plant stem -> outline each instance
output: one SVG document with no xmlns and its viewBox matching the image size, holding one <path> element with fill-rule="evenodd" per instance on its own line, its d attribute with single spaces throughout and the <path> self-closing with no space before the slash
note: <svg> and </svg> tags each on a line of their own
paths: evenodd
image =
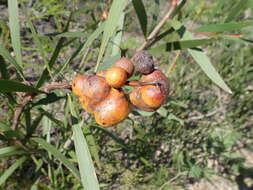
<svg viewBox="0 0 253 190">
<path fill-rule="evenodd" d="M 149 35 L 146 40 L 137 50 L 137 52 L 145 49 L 153 39 L 157 36 L 159 32 L 162 27 L 166 22 L 172 15 L 175 10 L 176 10 L 177 6 L 177 1 L 179 0 L 171 0 L 170 7 L 166 14 L 164 16 L 156 26 L 154 29 Z"/>
</svg>

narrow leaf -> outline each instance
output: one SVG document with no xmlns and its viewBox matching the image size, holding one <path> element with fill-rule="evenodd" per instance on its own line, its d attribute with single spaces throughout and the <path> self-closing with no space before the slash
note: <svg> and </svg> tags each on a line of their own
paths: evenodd
<svg viewBox="0 0 253 190">
<path fill-rule="evenodd" d="M 142 0 L 132 0 L 133 5 L 135 10 L 137 14 L 138 19 L 140 23 L 143 34 L 146 38 L 147 34 L 147 16 L 145 8 L 143 3 Z"/>
<path fill-rule="evenodd" d="M 39 92 L 39 90 L 31 86 L 26 85 L 22 83 L 16 81 L 6 80 L 0 80 L 0 92 L 4 93 L 5 92 Z"/>
<path fill-rule="evenodd" d="M 0 55 L 5 59 L 11 63 L 15 68 L 22 79 L 25 79 L 24 75 L 22 71 L 23 70 L 22 68 L 16 61 L 9 53 L 8 50 L 5 49 L 3 45 L 0 44 Z"/>
<path fill-rule="evenodd" d="M 241 29 L 245 27 L 253 26 L 253 22 L 242 22 L 238 23 L 231 23 L 217 24 L 213 24 L 202 26 L 194 30 L 196 32 L 208 32 L 213 33 L 229 31 Z"/>
<path fill-rule="evenodd" d="M 49 77 L 48 77 L 50 73 L 49 74 L 49 70 L 51 70 L 54 65 L 55 64 L 60 52 L 63 47 L 64 42 L 64 38 L 60 38 L 59 41 L 58 41 L 56 46 L 50 59 L 49 63 L 47 63 L 47 68 L 45 68 L 40 77 L 38 82 L 37 83 L 36 87 L 38 88 L 42 86 L 43 85 L 45 81 L 47 81 Z M 71 13 L 68 19 L 67 23 L 65 27 L 64 32 L 67 32 L 72 16 L 72 14 Z"/>
<path fill-rule="evenodd" d="M 55 63 L 63 46 L 64 39 L 62 38 L 60 38 L 56 46 L 52 55 L 48 64 L 49 69 L 51 70 L 51 69 Z M 47 79 L 48 81 L 49 72 L 47 68 L 42 72 L 42 73 L 36 86 L 37 88 L 38 86 L 38 88 L 42 86 Z"/>
<path fill-rule="evenodd" d="M 120 19 L 116 34 L 115 35 L 112 40 L 112 51 L 111 56 L 114 56 L 122 53 L 121 52 L 120 46 L 122 38 L 123 32 L 124 20 L 125 16 L 124 12 L 123 12 Z"/>
<path fill-rule="evenodd" d="M 103 35 L 99 53 L 95 70 L 95 72 L 98 70 L 100 63 L 104 54 L 105 50 L 110 38 L 111 38 L 118 25 L 120 18 L 123 13 L 123 11 L 126 6 L 128 2 L 128 0 L 114 0 L 112 4 L 111 8 L 109 12 L 109 16 L 106 22 Z"/>
<path fill-rule="evenodd" d="M 76 51 L 63 63 L 61 67 L 60 66 L 58 70 L 57 68 L 57 70 L 54 74 L 54 76 L 56 76 L 64 71 L 65 67 L 66 69 L 68 64 L 69 65 L 74 58 L 78 56 L 86 50 L 93 42 L 103 31 L 104 29 L 105 23 L 104 23 L 100 25 L 89 37 L 85 42 L 85 43 L 80 44 L 80 45 Z"/>
<path fill-rule="evenodd" d="M 211 63 L 209 58 L 202 52 L 201 51 L 193 50 L 189 49 L 188 51 L 206 74 L 213 82 L 229 93 L 233 93 L 232 92 L 228 86 L 227 86 L 218 73 Z"/>
<path fill-rule="evenodd" d="M 196 46 L 207 44 L 215 40 L 215 38 L 208 38 L 206 39 L 186 40 L 170 42 L 160 45 L 157 47 L 153 48 L 149 50 L 149 53 L 153 55 L 158 54 L 162 52 L 167 52 L 176 50 L 180 50 L 189 48 L 198 47 Z"/>
<path fill-rule="evenodd" d="M 20 158 L 11 166 L 1 175 L 0 180 L 0 186 L 5 183 L 6 180 L 11 176 L 13 172 L 25 162 L 27 158 L 24 156 Z"/>
<path fill-rule="evenodd" d="M 19 154 L 23 154 L 26 153 L 22 150 L 16 147 L 10 146 L 2 148 L 0 150 L 0 158 L 6 157 Z"/>
<path fill-rule="evenodd" d="M 188 50 L 191 55 L 195 60 L 207 76 L 216 84 L 224 90 L 229 93 L 233 93 L 223 80 L 219 74 L 211 63 L 210 59 L 208 58 L 204 52 L 196 50 L 190 49 L 188 49 Z M 170 22 L 174 29 L 179 31 L 178 32 L 183 38 L 181 39 L 186 40 L 193 40 L 194 38 L 192 34 L 186 30 L 186 29 L 179 21 L 173 20 L 175 21 Z M 182 32 L 183 30 L 183 34 Z"/>
<path fill-rule="evenodd" d="M 97 166 L 100 168 L 101 168 L 101 163 L 100 163 L 98 147 L 95 141 L 95 139 L 93 135 L 91 130 L 91 126 L 88 126 L 84 128 L 84 134 L 86 139 L 89 146 L 89 149 L 91 153 L 92 159 L 93 157 L 95 161 Z"/>
<path fill-rule="evenodd" d="M 6 63 L 5 63 L 4 59 L 0 54 L 0 69 L 1 77 L 4 79 L 9 79 L 9 76 Z"/>
<path fill-rule="evenodd" d="M 43 47 L 43 45 L 39 37 L 38 38 L 38 34 L 31 20 L 30 12 L 29 11 L 26 7 L 23 2 L 20 2 L 24 13 L 27 24 L 32 34 L 32 39 L 33 37 L 36 46 L 39 50 L 38 52 L 42 57 L 44 61 L 44 62 L 48 63 L 47 60 L 46 53 Z M 47 66 L 48 67 L 47 69 L 49 70 L 48 64 Z"/>
<path fill-rule="evenodd" d="M 19 19 L 18 12 L 18 4 L 17 0 L 8 0 L 8 5 L 9 17 L 9 21 L 11 36 L 11 40 L 12 44 L 15 54 L 18 65 L 22 67 L 22 59 L 21 50 L 20 33 Z"/>
<path fill-rule="evenodd" d="M 219 74 L 211 63 L 211 62 L 207 55 L 203 52 L 198 50 L 188 49 L 188 50 L 191 55 L 195 60 L 208 77 L 216 84 L 224 90 L 229 93 L 233 93 L 223 80 Z M 183 39 L 193 39 L 193 35 L 190 32 L 186 31 L 184 35 Z"/>
<path fill-rule="evenodd" d="M 99 186 L 93 163 L 91 157 L 87 143 L 83 135 L 83 133 L 81 129 L 81 125 L 79 124 L 77 124 L 73 126 L 72 127 L 74 134 L 74 141 L 77 158 L 80 172 L 82 184 L 85 190 L 98 190 L 100 189 Z"/>
<path fill-rule="evenodd" d="M 71 162 L 61 153 L 53 146 L 45 141 L 44 139 L 38 138 L 32 138 L 32 140 L 33 140 L 42 146 L 42 147 L 53 155 L 63 163 L 79 180 L 80 178 L 80 177 L 79 173 L 77 169 L 72 162 Z"/>
<path fill-rule="evenodd" d="M 225 22 L 229 22 L 235 19 L 241 12 L 242 11 L 246 8 L 248 7 L 248 0 L 241 0 L 230 12 L 225 21 Z"/>
<path fill-rule="evenodd" d="M 253 0 L 250 0 L 249 2 L 249 6 L 251 10 L 251 15 L 253 18 Z"/>
</svg>

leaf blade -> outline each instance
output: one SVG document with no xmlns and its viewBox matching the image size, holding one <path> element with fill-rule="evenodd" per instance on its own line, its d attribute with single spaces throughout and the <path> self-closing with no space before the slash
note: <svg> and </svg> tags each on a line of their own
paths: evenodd
<svg viewBox="0 0 253 190">
<path fill-rule="evenodd" d="M 89 190 L 98 190 L 100 189 L 99 186 L 95 171 L 95 170 L 91 157 L 89 150 L 88 145 L 83 135 L 83 133 L 81 129 L 80 124 L 77 124 L 71 127 L 73 127 L 74 136 L 74 140 L 75 148 L 77 156 L 78 163 L 81 176 L 81 179 L 84 189 Z"/>
<path fill-rule="evenodd" d="M 132 0 L 133 5 L 139 21 L 141 26 L 142 31 L 144 36 L 147 37 L 147 23 L 148 25 L 147 19 L 147 15 L 144 4 L 143 4 L 142 0 Z"/>
<path fill-rule="evenodd" d="M 219 24 L 215 24 L 205 25 L 198 28 L 193 31 L 197 32 L 209 32 L 213 33 L 229 31 L 240 29 L 244 28 L 245 27 L 253 26 L 253 22 L 242 22 L 238 23 L 229 23 Z"/>
<path fill-rule="evenodd" d="M 20 32 L 19 20 L 18 13 L 18 4 L 17 0 L 8 0 L 8 4 L 9 20 L 11 36 L 11 40 L 14 52 L 15 52 L 16 60 L 20 67 L 22 67 L 22 60 L 21 49 Z"/>
<path fill-rule="evenodd" d="M 8 146 L 8 147 L 1 148 L 0 151 L 0 158 L 6 157 L 14 155 L 26 153 L 24 151 L 16 147 L 12 146 Z"/>
<path fill-rule="evenodd" d="M 189 49 L 188 50 L 190 54 L 208 77 L 217 85 L 224 90 L 229 93 L 232 93 L 231 89 L 228 87 L 221 77 L 212 64 L 210 60 L 203 52 L 195 50 Z M 181 35 L 183 40 L 190 40 L 194 39 L 193 35 L 189 32 L 186 29 L 179 21 L 175 20 L 171 22 L 173 28 L 177 30 L 180 30 L 181 27 L 182 31 L 184 32 L 179 34 Z"/>
<path fill-rule="evenodd" d="M 32 140 L 33 140 L 42 146 L 42 147 L 53 155 L 63 163 L 78 179 L 80 179 L 80 175 L 77 169 L 74 165 L 73 163 L 72 163 L 61 153 L 52 145 L 48 143 L 43 139 L 39 138 L 32 138 Z"/>
<path fill-rule="evenodd" d="M 5 59 L 11 63 L 15 68 L 22 79 L 25 79 L 24 75 L 22 70 L 23 70 L 21 66 L 17 63 L 15 59 L 11 56 L 6 48 L 4 48 L 4 46 L 0 44 L 0 55 Z"/>
<path fill-rule="evenodd" d="M 100 65 L 100 63 L 104 54 L 105 50 L 110 38 L 111 38 L 118 25 L 119 20 L 122 14 L 124 9 L 128 2 L 128 0 L 114 0 L 112 4 L 111 8 L 109 12 L 109 16 L 106 22 L 103 35 L 101 44 L 98 57 L 97 59 L 97 63 L 95 68 L 95 72 L 97 71 Z"/>
<path fill-rule="evenodd" d="M 242 0 L 244 1 L 239 1 L 239 2 L 231 11 L 227 17 L 225 21 L 225 22 L 229 22 L 236 18 L 241 11 L 245 9 L 248 5 L 248 0 Z"/>
<path fill-rule="evenodd" d="M 20 158 L 11 166 L 1 175 L 0 180 L 0 186 L 5 183 L 6 180 L 11 176 L 14 171 L 26 161 L 27 157 L 24 156 Z"/>
<path fill-rule="evenodd" d="M 208 77 L 216 84 L 222 88 L 222 89 L 231 94 L 233 92 L 230 89 L 223 80 L 218 73 L 214 67 L 211 63 L 210 59 L 202 52 L 195 50 L 193 50 L 189 49 L 188 51 L 198 64 Z"/>
<path fill-rule="evenodd" d="M 54 74 L 54 76 L 56 76 L 64 71 L 65 67 L 66 69 L 68 64 L 69 66 L 69 64 L 74 58 L 78 56 L 88 48 L 98 36 L 102 33 L 104 29 L 105 23 L 102 23 L 89 37 L 85 42 L 86 43 L 81 44 L 75 52 L 70 56 Z"/>
<path fill-rule="evenodd" d="M 163 44 L 149 50 L 149 53 L 153 54 L 151 55 L 159 54 L 161 52 L 166 52 L 170 51 L 179 50 L 190 48 L 197 47 L 197 46 L 207 44 L 215 40 L 215 38 L 208 38 L 206 39 L 199 39 L 189 40 L 185 40 L 170 42 Z"/>
</svg>

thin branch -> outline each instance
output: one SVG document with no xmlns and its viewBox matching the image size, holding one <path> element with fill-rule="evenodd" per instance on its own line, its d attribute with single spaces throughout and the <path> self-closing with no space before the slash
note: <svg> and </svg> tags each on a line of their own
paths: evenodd
<svg viewBox="0 0 253 190">
<path fill-rule="evenodd" d="M 171 0 L 171 5 L 169 9 L 162 19 L 161 20 L 156 26 L 154 29 L 147 38 L 145 42 L 137 49 L 137 52 L 145 49 L 153 39 L 157 36 L 159 32 L 162 27 L 166 22 L 172 15 L 175 10 L 176 10 L 177 6 L 177 4 L 178 0 Z"/>
<path fill-rule="evenodd" d="M 14 115 L 13 122 L 11 127 L 14 131 L 16 130 L 21 116 L 23 111 L 24 111 L 25 106 L 31 102 L 36 95 L 39 95 L 36 93 L 25 93 L 23 101 L 21 103 L 16 109 L 14 113 Z M 55 83 L 51 84 L 41 88 L 39 88 L 39 91 L 46 93 L 50 93 L 48 92 L 58 89 L 70 89 L 71 87 L 70 83 Z"/>
<path fill-rule="evenodd" d="M 53 90 L 60 89 L 69 89 L 71 88 L 71 84 L 69 83 L 55 83 L 51 84 L 41 88 L 38 89 L 43 92 L 48 93 Z"/>
<path fill-rule="evenodd" d="M 20 119 L 22 113 L 26 105 L 31 101 L 32 101 L 33 97 L 34 97 L 33 94 L 27 94 L 20 105 L 16 108 L 14 115 L 13 122 L 11 128 L 15 131 L 17 129 L 18 123 Z"/>
</svg>

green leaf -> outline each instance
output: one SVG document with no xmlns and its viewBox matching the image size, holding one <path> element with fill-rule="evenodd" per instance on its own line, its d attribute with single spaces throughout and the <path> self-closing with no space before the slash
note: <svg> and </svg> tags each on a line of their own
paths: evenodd
<svg viewBox="0 0 253 190">
<path fill-rule="evenodd" d="M 204 52 L 198 50 L 188 49 L 188 50 L 191 55 L 195 60 L 208 77 L 216 84 L 224 90 L 229 93 L 233 93 L 223 80 L 219 74 L 211 63 L 209 58 L 208 58 Z M 190 40 L 194 39 L 193 35 L 189 32 L 186 29 L 179 21 L 174 20 L 170 22 L 174 29 L 177 30 L 178 30 L 178 32 L 182 37 L 183 40 Z M 183 30 L 183 34 L 182 32 Z"/>
<path fill-rule="evenodd" d="M 118 29 L 115 35 L 112 39 L 111 42 L 112 40 L 112 51 L 111 56 L 115 56 L 116 55 L 121 54 L 120 43 L 121 45 L 122 36 L 123 32 L 124 20 L 125 16 L 124 12 L 123 12 L 120 19 L 118 27 Z"/>
<path fill-rule="evenodd" d="M 168 113 L 168 112 L 164 107 L 160 107 L 157 111 L 157 113 L 159 113 L 162 117 L 166 117 Z"/>
<path fill-rule="evenodd" d="M 6 80 L 0 80 L 0 92 L 4 93 L 7 92 L 40 92 L 39 90 L 31 86 L 26 85 L 22 83 L 16 81 Z"/>
<path fill-rule="evenodd" d="M 26 161 L 27 157 L 24 156 L 20 158 L 13 164 L 1 175 L 0 180 L 0 186 L 5 183 L 5 182 L 9 177 L 10 175 L 11 177 L 12 173 Z"/>
<path fill-rule="evenodd" d="M 138 110 L 135 111 L 140 115 L 145 116 L 143 117 L 148 117 L 152 116 L 155 112 L 149 112 Z"/>
<path fill-rule="evenodd" d="M 249 6 L 251 10 L 251 15 L 253 18 L 253 0 L 249 0 Z"/>
<path fill-rule="evenodd" d="M 70 56 L 54 74 L 54 76 L 56 76 L 61 73 L 62 73 L 65 68 L 67 68 L 67 64 L 68 66 L 72 60 L 76 57 L 78 56 L 86 50 L 93 42 L 103 31 L 104 29 L 105 23 L 102 23 L 89 37 L 85 42 L 86 43 L 82 43 L 74 53 Z"/>
<path fill-rule="evenodd" d="M 83 129 L 85 137 L 87 141 L 91 155 L 94 159 L 97 166 L 101 169 L 101 163 L 99 157 L 99 153 L 98 148 L 99 148 L 96 143 L 95 140 L 94 136 L 93 135 L 91 130 L 91 126 L 88 126 Z"/>
<path fill-rule="evenodd" d="M 74 141 L 77 158 L 81 177 L 82 184 L 85 190 L 100 190 L 99 185 L 95 171 L 95 170 L 91 157 L 87 143 L 83 135 L 83 133 L 81 129 L 81 125 L 79 124 L 77 124 L 73 126 L 72 127 L 74 134 Z"/>
<path fill-rule="evenodd" d="M 17 62 L 18 63 L 21 68 L 22 66 L 22 59 L 21 50 L 20 33 L 19 19 L 18 14 L 18 4 L 17 0 L 8 0 L 8 5 L 9 17 L 9 21 L 11 37 L 12 46 L 14 50 Z"/>
<path fill-rule="evenodd" d="M 32 138 L 32 140 L 33 140 L 42 146 L 42 147 L 53 155 L 63 163 L 78 179 L 80 179 L 80 175 L 77 169 L 72 162 L 71 162 L 61 153 L 53 146 L 45 141 L 44 139 L 38 138 Z"/>
<path fill-rule="evenodd" d="M 202 26 L 194 30 L 196 32 L 207 32 L 214 33 L 228 31 L 236 30 L 241 29 L 245 27 L 253 26 L 253 22 L 241 22 L 239 23 L 231 23 L 217 24 L 213 24 Z"/>
<path fill-rule="evenodd" d="M 16 61 L 9 53 L 4 47 L 4 46 L 0 44 L 0 55 L 5 59 L 11 63 L 15 68 L 22 79 L 25 79 L 24 75 L 22 70 L 23 70 L 22 68 Z"/>
<path fill-rule="evenodd" d="M 4 79 L 9 79 L 9 76 L 6 63 L 5 63 L 4 59 L 0 54 L 0 69 L 1 77 Z"/>
<path fill-rule="evenodd" d="M 48 64 L 45 50 L 36 30 L 31 20 L 32 14 L 31 16 L 31 12 L 28 9 L 24 4 L 23 2 L 20 2 L 21 6 L 22 6 L 23 12 L 24 13 L 27 24 L 32 34 L 32 39 L 33 37 L 36 46 L 39 50 L 38 53 L 42 56 L 43 60 L 47 65 L 47 69 L 49 70 L 49 68 Z"/>
<path fill-rule="evenodd" d="M 55 63 L 63 46 L 64 39 L 62 38 L 60 38 L 55 48 L 50 60 L 48 64 L 48 67 L 51 71 L 51 69 Z M 47 68 L 42 72 L 42 73 L 36 86 L 37 88 L 41 87 L 44 83 L 45 81 L 49 79 L 49 72 Z"/>
<path fill-rule="evenodd" d="M 128 0 L 114 0 L 112 4 L 109 12 L 109 16 L 105 24 L 105 26 L 101 44 L 98 57 L 97 62 L 95 69 L 95 73 L 97 71 L 100 65 L 100 63 L 104 54 L 105 50 L 110 38 L 111 38 L 116 29 L 118 25 L 122 14 L 124 9 L 128 3 Z"/>
<path fill-rule="evenodd" d="M 224 90 L 229 93 L 233 93 L 223 80 L 214 67 L 211 63 L 209 58 L 204 54 L 204 52 L 196 50 L 193 50 L 189 49 L 188 51 L 199 65 L 201 68 L 212 81 Z"/>
<path fill-rule="evenodd" d="M 133 5 L 135 10 L 137 14 L 138 19 L 140 23 L 143 34 L 146 38 L 147 34 L 147 16 L 145 8 L 143 4 L 142 0 L 132 0 Z"/>
<path fill-rule="evenodd" d="M 64 126 L 64 123 L 62 121 L 55 118 L 55 114 L 53 114 L 47 111 L 42 108 L 38 108 L 38 109 L 41 113 L 41 114 L 45 116 L 50 120 L 55 123 L 58 127 Z"/>
<path fill-rule="evenodd" d="M 162 52 L 167 52 L 176 50 L 180 50 L 190 48 L 196 47 L 200 45 L 207 44 L 215 40 L 217 38 L 209 38 L 205 39 L 201 39 L 191 40 L 186 40 L 170 42 L 160 45 L 157 47 L 153 48 L 148 51 L 150 54 L 154 55 L 158 54 Z"/>
<path fill-rule="evenodd" d="M 225 22 L 229 22 L 235 19 L 241 12 L 242 11 L 246 8 L 248 8 L 248 0 L 241 0 L 230 12 L 225 21 Z"/>
<path fill-rule="evenodd" d="M 38 81 L 36 86 L 37 88 L 41 87 L 44 83 L 46 81 L 50 78 L 48 77 L 50 73 L 49 74 L 49 70 L 51 70 L 56 62 L 57 59 L 61 50 L 63 47 L 64 42 L 64 38 L 60 38 L 58 42 L 50 59 L 49 63 L 47 63 L 47 68 L 45 68 L 40 77 L 39 81 Z M 69 26 L 72 16 L 72 14 L 71 13 L 69 17 L 66 25 L 64 31 L 65 33 L 68 30 Z"/>
<path fill-rule="evenodd" d="M 19 154 L 23 154 L 26 153 L 22 150 L 16 147 L 10 146 L 2 148 L 0 150 L 0 158 L 11 156 Z"/>
</svg>

